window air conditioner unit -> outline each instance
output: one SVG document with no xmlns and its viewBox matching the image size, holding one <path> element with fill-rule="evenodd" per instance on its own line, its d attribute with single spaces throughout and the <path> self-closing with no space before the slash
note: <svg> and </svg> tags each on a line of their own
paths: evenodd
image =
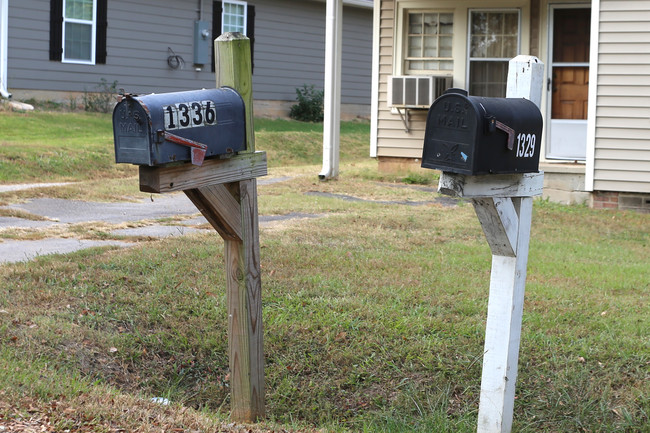
<svg viewBox="0 0 650 433">
<path fill-rule="evenodd" d="M 429 109 L 434 100 L 441 95 L 443 92 L 452 87 L 452 77 L 418 76 L 410 75 L 412 76 L 390 76 L 388 83 L 388 106 L 398 108 L 421 109 Z"/>
</svg>

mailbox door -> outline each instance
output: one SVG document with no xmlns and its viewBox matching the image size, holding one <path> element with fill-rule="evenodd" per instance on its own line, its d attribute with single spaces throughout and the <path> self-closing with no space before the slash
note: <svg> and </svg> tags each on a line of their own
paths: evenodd
<svg viewBox="0 0 650 433">
<path fill-rule="evenodd" d="M 425 140 L 423 150 L 422 167 L 442 170 L 465 174 L 473 174 L 476 158 L 476 150 L 474 146 L 478 138 L 479 118 L 475 108 L 468 98 L 461 94 L 448 93 L 438 98 L 431 107 L 428 114 L 425 133 Z"/>
<path fill-rule="evenodd" d="M 136 100 L 130 98 L 126 98 L 116 105 L 113 114 L 114 138 L 116 161 L 118 163 L 129 163 L 141 165 L 152 165 L 151 145 L 152 137 L 151 126 L 147 112 L 143 108 Z"/>
</svg>

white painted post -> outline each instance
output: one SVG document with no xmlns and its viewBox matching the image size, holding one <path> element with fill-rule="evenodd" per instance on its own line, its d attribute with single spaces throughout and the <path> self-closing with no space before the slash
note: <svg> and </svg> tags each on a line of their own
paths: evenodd
<svg viewBox="0 0 650 433">
<path fill-rule="evenodd" d="M 318 178 L 324 180 L 337 177 L 339 169 L 340 116 L 341 59 L 342 43 L 342 0 L 327 0 L 326 11 L 326 31 L 324 101 L 323 150 L 323 166 Z"/>
<path fill-rule="evenodd" d="M 480 397 L 477 433 L 511 433 L 522 319 L 533 201 L 532 192 L 530 196 L 516 197 L 494 197 L 490 199 L 474 199 L 474 205 L 493 252 Z M 525 97 L 540 106 L 543 83 L 544 66 L 537 58 L 529 56 L 518 56 L 510 61 L 508 74 L 507 97 Z M 509 248 L 504 248 L 504 242 Z"/>
<path fill-rule="evenodd" d="M 9 99 L 11 96 L 7 89 L 7 70 L 8 56 L 7 52 L 8 40 L 8 0 L 0 0 L 0 97 Z"/>
</svg>

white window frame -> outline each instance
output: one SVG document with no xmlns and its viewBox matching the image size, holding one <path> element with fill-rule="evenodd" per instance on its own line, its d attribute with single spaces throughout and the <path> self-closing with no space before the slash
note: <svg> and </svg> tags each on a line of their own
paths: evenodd
<svg viewBox="0 0 650 433">
<path fill-rule="evenodd" d="M 435 7 L 432 7 L 430 0 L 401 0 L 396 2 L 395 9 L 395 24 L 393 27 L 393 70 L 392 75 L 420 75 L 450 77 L 455 77 L 459 66 L 457 59 L 464 56 L 463 48 L 464 44 L 456 37 L 456 33 L 464 31 L 461 24 L 462 18 L 458 13 L 459 9 L 457 0 L 443 0 L 436 2 Z M 407 56 L 408 43 L 407 39 L 408 25 L 408 12 L 423 11 L 435 13 L 450 13 L 453 15 L 454 35 L 452 42 L 452 51 L 453 65 L 452 70 L 429 71 L 425 70 L 417 73 L 407 73 L 405 66 L 405 60 Z"/>
<path fill-rule="evenodd" d="M 416 8 L 411 8 L 403 10 L 402 38 L 403 44 L 402 55 L 400 61 L 403 63 L 401 67 L 405 75 L 425 75 L 448 76 L 453 73 L 454 63 L 453 49 L 455 40 L 453 31 L 451 34 L 452 41 L 451 52 L 451 57 L 431 57 L 422 59 L 430 59 L 438 62 L 449 61 L 453 64 L 451 69 L 411 69 L 407 67 L 409 46 L 409 18 L 410 14 L 437 14 L 438 16 L 442 14 L 448 14 L 452 16 L 452 26 L 454 23 L 454 10 L 444 9 Z M 438 44 L 440 41 L 440 33 L 434 34 L 438 39 Z M 440 49 L 438 45 L 437 50 Z"/>
<path fill-rule="evenodd" d="M 222 3 L 221 29 L 221 34 L 225 33 L 224 28 L 225 24 L 226 6 L 228 4 L 232 4 L 239 5 L 243 6 L 243 30 L 241 33 L 245 35 L 247 34 L 247 2 L 239 0 L 223 0 Z"/>
<path fill-rule="evenodd" d="M 97 17 L 97 0 L 93 0 L 93 15 L 92 20 L 87 20 L 68 18 L 66 16 L 66 6 L 67 0 L 63 0 L 63 6 L 62 41 L 62 57 L 61 59 L 62 63 L 82 64 L 95 65 L 96 57 L 96 39 Z M 91 26 L 91 56 L 90 60 L 67 58 L 65 49 L 66 43 L 66 23 L 71 23 L 82 24 Z"/>
<path fill-rule="evenodd" d="M 512 58 L 493 58 L 471 57 L 471 38 L 472 34 L 471 23 L 472 12 L 516 12 L 518 15 L 517 49 L 515 55 L 521 54 L 522 40 L 522 19 L 523 11 L 519 8 L 469 8 L 467 14 L 467 33 L 466 37 L 467 41 L 467 46 L 466 75 L 465 80 L 467 89 L 471 89 L 470 76 L 470 64 L 472 61 L 491 62 L 501 62 L 505 61 L 508 62 Z"/>
</svg>

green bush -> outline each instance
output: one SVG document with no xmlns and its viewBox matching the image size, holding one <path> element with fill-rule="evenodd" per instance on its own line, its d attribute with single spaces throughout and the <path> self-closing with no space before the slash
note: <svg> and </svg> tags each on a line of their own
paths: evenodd
<svg viewBox="0 0 650 433">
<path fill-rule="evenodd" d="M 99 85 L 95 86 L 96 92 L 89 92 L 84 89 L 83 100 L 84 110 L 88 112 L 95 112 L 108 113 L 113 107 L 114 96 L 117 92 L 117 87 L 118 83 L 116 79 L 110 85 L 107 80 L 102 77 Z"/>
<path fill-rule="evenodd" d="M 300 88 L 296 88 L 297 99 L 298 103 L 292 106 L 290 112 L 290 118 L 298 120 L 312 122 L 319 122 L 323 121 L 323 104 L 324 92 L 321 90 L 315 90 L 313 85 L 303 85 L 302 89 Z"/>
</svg>

